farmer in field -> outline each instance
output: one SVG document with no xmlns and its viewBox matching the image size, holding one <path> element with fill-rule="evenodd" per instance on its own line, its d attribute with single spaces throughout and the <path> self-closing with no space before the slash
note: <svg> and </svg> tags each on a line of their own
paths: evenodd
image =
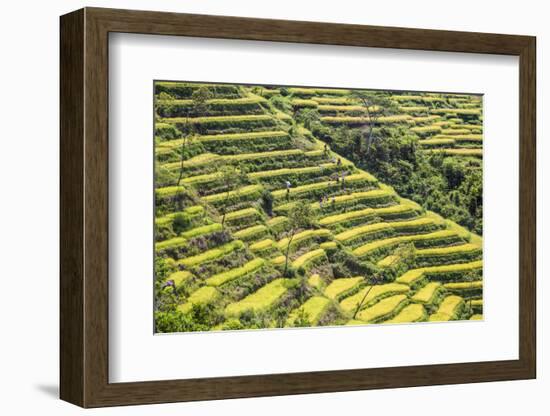
<svg viewBox="0 0 550 416">
<path fill-rule="evenodd" d="M 169 280 L 162 285 L 162 289 L 164 289 L 168 287 L 171 287 L 174 293 L 176 292 L 176 288 L 175 281 L 173 280 Z"/>
<path fill-rule="evenodd" d="M 290 193 L 291 183 L 287 180 L 286 182 L 285 180 L 286 188 L 286 200 L 288 201 L 290 197 Z"/>
</svg>

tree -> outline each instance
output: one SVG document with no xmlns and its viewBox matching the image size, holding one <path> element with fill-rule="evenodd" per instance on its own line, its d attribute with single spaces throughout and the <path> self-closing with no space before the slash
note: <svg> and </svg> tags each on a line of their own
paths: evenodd
<svg viewBox="0 0 550 416">
<path fill-rule="evenodd" d="M 393 102 L 386 97 L 379 94 L 380 93 L 365 91 L 354 91 L 351 95 L 356 100 L 358 100 L 365 110 L 366 118 L 362 129 L 365 142 L 365 152 L 364 157 L 366 158 L 372 145 L 378 138 L 375 134 L 375 128 L 381 116 L 386 114 L 391 109 L 394 107 Z"/>
<path fill-rule="evenodd" d="M 288 216 L 289 230 L 287 234 L 288 240 L 285 253 L 285 262 L 284 273 L 286 276 L 288 269 L 288 263 L 291 244 L 297 232 L 312 225 L 314 221 L 314 216 L 310 204 L 306 203 L 298 203 L 293 207 Z"/>
<path fill-rule="evenodd" d="M 369 294 L 374 287 L 381 279 L 379 279 L 377 275 L 373 275 L 369 277 L 365 275 L 365 281 L 368 286 L 368 289 L 366 290 L 364 295 L 360 302 L 358 303 L 353 315 L 353 319 L 355 319 L 357 314 L 362 308 Z"/>
<path fill-rule="evenodd" d="M 233 166 L 224 166 L 221 170 L 221 180 L 223 192 L 225 192 L 224 200 L 221 209 L 222 217 L 221 224 L 223 229 L 227 212 L 227 205 L 231 196 L 231 191 L 236 190 L 238 193 L 238 188 L 245 182 L 246 176 L 240 169 Z"/>
<path fill-rule="evenodd" d="M 190 121 L 190 116 L 193 115 L 197 116 L 205 113 L 208 108 L 207 100 L 211 99 L 211 91 L 206 87 L 202 86 L 195 90 L 192 94 L 191 100 L 192 102 L 191 106 L 187 107 L 185 111 L 185 117 L 184 130 L 180 152 L 180 165 L 179 176 L 177 182 L 177 186 L 179 186 L 184 174 L 184 170 L 185 150 L 188 145 L 190 139 L 194 134 L 194 128 Z"/>
</svg>

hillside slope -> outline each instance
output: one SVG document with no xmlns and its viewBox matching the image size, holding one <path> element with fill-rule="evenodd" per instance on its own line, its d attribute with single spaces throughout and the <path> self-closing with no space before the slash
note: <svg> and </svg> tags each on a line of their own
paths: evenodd
<svg viewBox="0 0 550 416">
<path fill-rule="evenodd" d="M 331 149 L 294 117 L 301 108 L 315 108 L 323 114 L 323 123 L 353 124 L 363 117 L 361 107 L 349 101 L 349 90 L 291 88 L 285 91 L 292 105 L 286 107 L 277 102 L 280 89 L 223 85 L 161 82 L 156 84 L 156 191 L 156 331 L 161 332 L 432 321 L 481 318 L 482 308 L 482 238 L 405 198 Z M 420 104 L 429 100 L 450 99 L 433 93 L 394 99 L 401 102 L 402 114 L 379 118 L 378 123 L 403 126 L 426 136 L 418 143 L 431 151 L 480 156 L 479 131 L 475 127 L 457 128 L 469 117 L 478 117 L 477 110 L 436 111 Z M 297 205 L 309 204 L 315 220 L 290 238 L 288 219 Z M 208 91 L 206 101 L 197 100 L 197 91 Z M 468 97 L 456 96 L 460 104 Z M 288 271 L 284 272 L 288 250 Z"/>
</svg>

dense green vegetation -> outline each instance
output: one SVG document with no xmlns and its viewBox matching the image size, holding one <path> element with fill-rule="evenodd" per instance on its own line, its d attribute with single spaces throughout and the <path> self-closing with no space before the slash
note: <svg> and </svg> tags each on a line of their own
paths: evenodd
<svg viewBox="0 0 550 416">
<path fill-rule="evenodd" d="M 155 323 L 157 332 L 175 332 L 433 321 L 481 319 L 483 311 L 482 252 L 482 117 L 480 97 L 468 95 L 251 86 L 163 82 L 155 84 Z"/>
</svg>

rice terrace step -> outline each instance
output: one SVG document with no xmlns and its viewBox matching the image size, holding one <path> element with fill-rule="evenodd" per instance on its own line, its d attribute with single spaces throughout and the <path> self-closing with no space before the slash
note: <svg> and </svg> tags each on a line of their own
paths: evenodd
<svg viewBox="0 0 550 416">
<path fill-rule="evenodd" d="M 360 325 L 409 324 L 458 320 L 474 323 L 483 318 L 483 247 L 482 234 L 483 96 L 471 94 L 225 84 L 164 81 L 155 83 L 155 234 L 154 255 L 155 329 L 156 333 Z"/>
</svg>

